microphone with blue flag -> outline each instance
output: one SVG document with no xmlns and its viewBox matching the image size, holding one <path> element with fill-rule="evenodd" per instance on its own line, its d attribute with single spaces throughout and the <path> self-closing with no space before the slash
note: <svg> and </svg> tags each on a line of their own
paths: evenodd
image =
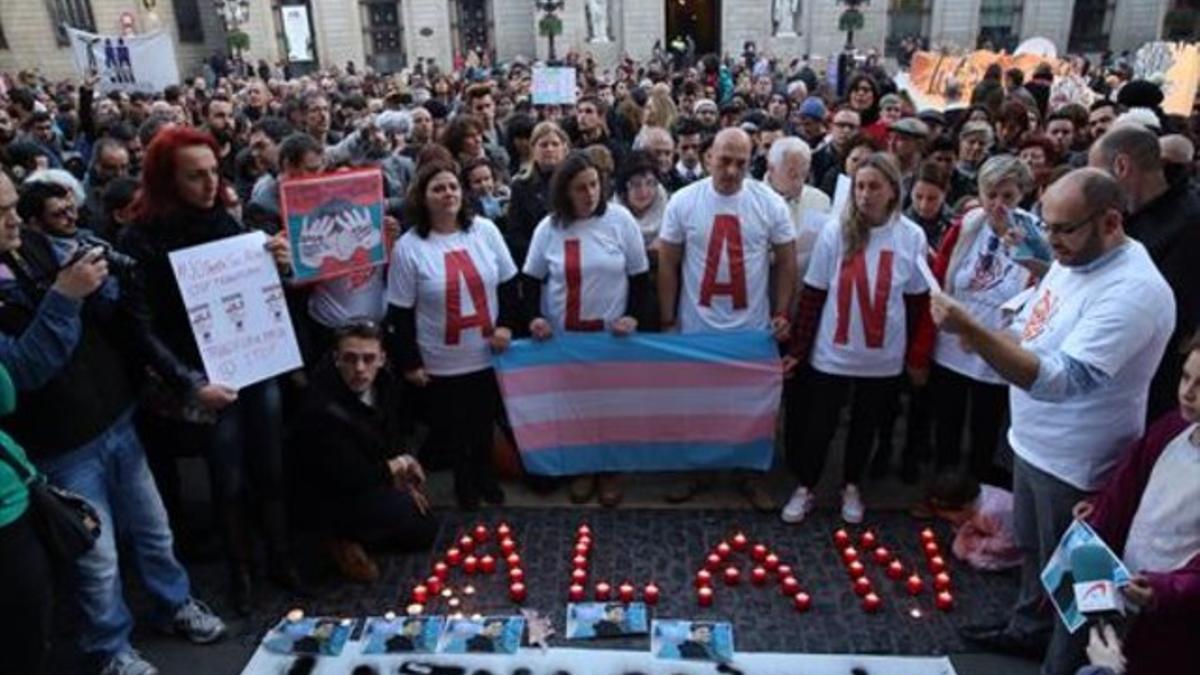
<svg viewBox="0 0 1200 675">
<path fill-rule="evenodd" d="M 1112 555 L 1102 543 L 1089 543 L 1080 545 L 1070 552 L 1070 563 L 1074 580 L 1073 591 L 1078 610 L 1089 618 L 1102 619 L 1124 614 L 1124 603 L 1116 577 L 1116 568 Z"/>
</svg>

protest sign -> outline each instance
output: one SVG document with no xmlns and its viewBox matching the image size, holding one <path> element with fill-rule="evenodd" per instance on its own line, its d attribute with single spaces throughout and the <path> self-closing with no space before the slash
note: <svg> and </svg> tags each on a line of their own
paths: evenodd
<svg viewBox="0 0 1200 675">
<path fill-rule="evenodd" d="M 986 70 L 992 63 L 998 63 L 1004 71 L 1016 66 L 1029 75 L 1042 63 L 1049 63 L 1056 76 L 1069 75 L 1070 63 L 1060 59 L 1034 54 L 1012 55 L 985 50 L 978 50 L 967 54 L 955 55 L 920 50 L 914 54 L 911 66 L 905 78 L 898 78 L 897 82 L 910 94 L 919 108 L 934 108 L 942 110 L 952 101 L 947 101 L 944 94 L 947 81 L 952 79 L 961 86 L 961 95 L 958 103 L 969 103 L 975 86 L 981 81 Z"/>
<path fill-rule="evenodd" d="M 497 372 L 511 424 L 527 472 L 546 475 L 574 475 L 583 473 L 737 468 L 768 470 L 774 451 L 774 432 L 783 380 L 776 343 L 765 330 L 701 334 L 638 334 L 619 338 L 606 333 L 557 335 L 544 342 L 519 340 L 496 359 Z"/>
<path fill-rule="evenodd" d="M 98 74 L 100 91 L 105 93 L 116 90 L 158 92 L 171 85 L 178 84 L 180 80 L 173 42 L 169 34 L 161 31 L 144 35 L 101 35 L 66 27 L 76 72 L 83 76 L 93 73 Z"/>
<path fill-rule="evenodd" d="M 286 180 L 280 184 L 281 208 L 294 256 L 295 280 L 299 282 L 321 280 L 340 276 L 385 263 L 387 255 L 383 226 L 383 179 L 378 167 Z"/>
<path fill-rule="evenodd" d="M 266 234 L 257 231 L 171 252 L 169 257 L 195 337 L 209 381 L 238 389 L 297 368 L 303 365 L 278 273 L 272 256 L 264 249 Z"/>
<path fill-rule="evenodd" d="M 1041 574 L 1040 578 L 1050 600 L 1069 632 L 1074 633 L 1087 622 L 1077 605 L 1074 592 L 1074 585 L 1077 580 L 1073 571 L 1071 563 L 1072 552 L 1084 545 L 1096 545 L 1103 548 L 1111 564 L 1113 581 L 1117 587 L 1128 585 L 1131 575 L 1123 563 L 1092 528 L 1084 522 L 1076 520 L 1064 533 L 1058 545 Z"/>
<path fill-rule="evenodd" d="M 1161 107 L 1168 114 L 1190 116 L 1200 80 L 1200 45 L 1180 43 L 1153 42 L 1144 45 L 1136 51 L 1133 66 L 1135 78 L 1149 80 L 1161 85 L 1164 97 Z"/>
<path fill-rule="evenodd" d="M 576 101 L 576 72 L 574 68 L 568 67 L 534 67 L 532 78 L 532 100 L 534 105 L 574 105 Z"/>
</svg>

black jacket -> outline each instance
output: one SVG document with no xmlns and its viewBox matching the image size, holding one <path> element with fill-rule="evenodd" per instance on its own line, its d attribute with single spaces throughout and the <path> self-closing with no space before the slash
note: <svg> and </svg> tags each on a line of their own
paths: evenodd
<svg viewBox="0 0 1200 675">
<path fill-rule="evenodd" d="M 541 171 L 535 167 L 529 175 L 520 176 L 512 182 L 506 229 L 504 235 L 512 256 L 518 268 L 522 268 L 535 228 L 548 211 L 548 197 L 551 173 Z"/>
<path fill-rule="evenodd" d="M 185 208 L 156 221 L 138 223 L 126 228 L 120 241 L 120 248 L 139 261 L 127 290 L 129 304 L 134 316 L 149 339 L 148 348 L 154 351 L 155 370 L 177 393 L 189 395 L 207 380 L 185 306 L 168 257 L 170 252 L 244 233 L 244 228 L 220 205 L 206 211 Z"/>
<path fill-rule="evenodd" d="M 333 364 L 327 361 L 315 369 L 303 409 L 293 430 L 292 444 L 302 486 L 319 487 L 319 492 L 309 492 L 308 498 L 318 501 L 350 498 L 392 486 L 392 477 L 387 461 L 401 452 L 403 442 L 411 426 L 411 419 L 398 387 L 386 369 L 381 370 L 376 381 L 374 406 L 368 406 L 346 386 Z"/>
</svg>

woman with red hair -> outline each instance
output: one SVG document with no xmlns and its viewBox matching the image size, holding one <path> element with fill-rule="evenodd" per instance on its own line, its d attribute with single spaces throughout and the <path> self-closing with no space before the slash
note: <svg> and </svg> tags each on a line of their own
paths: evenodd
<svg viewBox="0 0 1200 675">
<path fill-rule="evenodd" d="M 282 585 L 297 591 L 301 583 L 288 555 L 282 467 L 282 415 L 279 389 L 274 379 L 237 390 L 208 381 L 183 301 L 168 258 L 170 252 L 245 233 L 247 229 L 231 214 L 237 200 L 220 176 L 218 147 L 211 135 L 178 125 L 161 130 L 146 152 L 139 191 L 132 206 L 136 220 L 124 233 L 121 246 L 138 261 L 129 291 L 134 310 L 148 337 L 155 373 L 177 400 L 169 414 L 178 421 L 202 423 L 212 491 L 229 558 L 233 604 L 239 612 L 248 613 L 251 607 L 250 543 L 246 536 L 245 494 L 250 491 L 259 499 L 272 577 Z M 291 252 L 285 232 L 266 241 L 265 246 L 284 275 L 291 274 Z"/>
</svg>

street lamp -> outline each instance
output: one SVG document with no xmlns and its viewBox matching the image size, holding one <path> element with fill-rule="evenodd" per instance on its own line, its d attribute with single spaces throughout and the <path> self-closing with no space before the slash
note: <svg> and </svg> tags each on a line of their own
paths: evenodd
<svg viewBox="0 0 1200 675">
<path fill-rule="evenodd" d="M 555 49 L 555 37 L 562 33 L 562 19 L 555 13 L 564 7 L 565 0 L 534 0 L 535 8 L 544 13 L 538 23 L 539 33 L 548 38 L 548 61 L 552 62 L 556 60 Z"/>
<path fill-rule="evenodd" d="M 213 0 L 213 6 L 219 16 L 223 19 L 230 49 L 239 57 L 244 50 L 249 48 L 249 36 L 239 27 L 249 21 L 250 0 Z"/>
</svg>

